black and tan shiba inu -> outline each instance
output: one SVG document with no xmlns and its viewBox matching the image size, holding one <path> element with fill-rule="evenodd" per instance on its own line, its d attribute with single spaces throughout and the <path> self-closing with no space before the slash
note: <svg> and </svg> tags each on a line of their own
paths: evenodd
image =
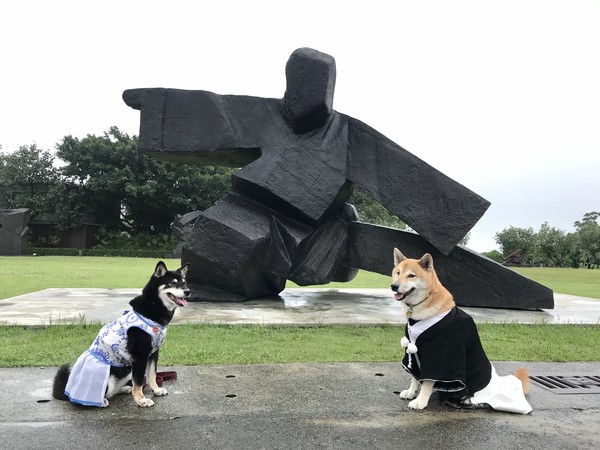
<svg viewBox="0 0 600 450">
<path fill-rule="evenodd" d="M 532 410 L 524 395 L 528 393 L 528 377 L 525 369 L 519 369 L 515 375 L 499 376 L 485 354 L 473 319 L 461 309 L 457 308 L 452 295 L 440 282 L 434 269 L 432 256 L 426 253 L 419 260 L 407 258 L 395 247 L 391 288 L 397 301 L 402 302 L 408 322 L 401 344 L 405 349 L 405 355 L 402 362 L 403 366 L 413 377 L 409 388 L 400 393 L 401 398 L 411 400 L 407 406 L 412 409 L 425 409 L 433 390 L 438 391 L 441 400 L 454 407 L 469 408 L 478 405 L 489 406 L 498 410 L 527 414 Z"/>
<path fill-rule="evenodd" d="M 53 389 L 53 395 L 56 399 L 65 400 L 88 406 L 108 407 L 111 396 L 120 393 L 132 393 L 135 401 L 141 407 L 152 407 L 154 402 L 144 396 L 142 391 L 145 375 L 155 396 L 163 396 L 168 394 L 166 389 L 158 386 L 156 379 L 156 370 L 160 346 L 166 337 L 166 328 L 172 319 L 176 308 L 180 306 L 186 306 L 190 293 L 185 281 L 189 263 L 175 271 L 169 271 L 164 263 L 159 261 L 153 274 L 140 295 L 130 301 L 131 311 L 125 311 L 121 317 L 103 327 L 89 349 L 80 356 L 72 369 L 66 364 L 60 367 L 55 377 Z M 132 387 L 126 385 L 131 379 Z"/>
</svg>

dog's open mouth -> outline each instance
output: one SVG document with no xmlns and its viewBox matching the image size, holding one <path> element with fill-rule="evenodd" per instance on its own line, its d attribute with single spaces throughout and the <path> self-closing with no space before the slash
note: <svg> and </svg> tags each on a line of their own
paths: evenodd
<svg viewBox="0 0 600 450">
<path fill-rule="evenodd" d="M 415 288 L 411 288 L 411 289 L 404 293 L 396 292 L 394 296 L 395 300 L 399 301 L 403 301 L 415 291 Z"/>
<path fill-rule="evenodd" d="M 182 297 L 178 297 L 170 293 L 168 293 L 168 295 L 169 299 L 176 303 L 178 305 L 184 307 L 187 305 L 187 301 L 183 298 Z"/>
</svg>

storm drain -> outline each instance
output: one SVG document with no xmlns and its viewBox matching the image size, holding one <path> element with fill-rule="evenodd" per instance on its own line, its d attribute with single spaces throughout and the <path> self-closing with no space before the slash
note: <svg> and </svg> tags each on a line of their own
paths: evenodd
<svg viewBox="0 0 600 450">
<path fill-rule="evenodd" d="M 600 375 L 530 375 L 530 380 L 539 386 L 556 394 L 600 394 Z"/>
</svg>

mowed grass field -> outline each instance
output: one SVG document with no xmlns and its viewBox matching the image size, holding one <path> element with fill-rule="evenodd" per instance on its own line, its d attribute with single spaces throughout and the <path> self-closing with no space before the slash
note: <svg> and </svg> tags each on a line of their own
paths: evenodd
<svg viewBox="0 0 600 450">
<path fill-rule="evenodd" d="M 146 258 L 69 257 L 61 256 L 26 257 L 0 257 L 0 299 L 16 296 L 48 288 L 135 288 L 144 286 L 152 274 L 158 260 Z M 180 268 L 180 260 L 164 260 L 170 270 Z"/>
<path fill-rule="evenodd" d="M 75 288 L 142 288 L 151 275 L 157 262 L 157 259 L 141 258 L 71 257 L 0 257 L 0 299 L 16 296 L 52 287 Z M 517 268 L 516 271 L 560 293 L 600 299 L 600 270 L 560 268 Z M 327 285 L 314 287 L 339 288 L 389 288 L 390 276 L 360 271 L 356 278 L 348 283 L 331 283 Z M 180 265 L 180 260 L 166 259 L 168 269 L 177 269 Z M 299 287 L 289 281 L 286 288 Z"/>
</svg>

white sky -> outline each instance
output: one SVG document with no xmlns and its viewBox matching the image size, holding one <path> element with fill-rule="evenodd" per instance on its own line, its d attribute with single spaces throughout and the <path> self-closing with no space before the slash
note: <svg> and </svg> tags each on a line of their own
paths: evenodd
<svg viewBox="0 0 600 450">
<path fill-rule="evenodd" d="M 33 143 L 50 151 L 67 134 L 82 138 L 89 134 L 101 134 L 114 124 L 130 135 L 139 134 L 139 112 L 127 107 L 120 97 L 124 89 L 143 87 L 165 87 L 280 98 L 285 90 L 284 64 L 294 49 L 307 46 L 329 54 L 337 60 L 337 82 L 333 108 L 363 121 L 430 164 L 492 202 L 491 207 L 471 232 L 469 247 L 481 252 L 497 248 L 493 235 L 509 226 L 538 228 L 544 222 L 569 233 L 586 212 L 600 210 L 600 1 L 564 0 L 343 1 L 305 0 L 298 2 L 249 0 L 189 1 L 113 1 L 22 0 L 0 3 L 0 144 L 5 152 Z"/>
</svg>

